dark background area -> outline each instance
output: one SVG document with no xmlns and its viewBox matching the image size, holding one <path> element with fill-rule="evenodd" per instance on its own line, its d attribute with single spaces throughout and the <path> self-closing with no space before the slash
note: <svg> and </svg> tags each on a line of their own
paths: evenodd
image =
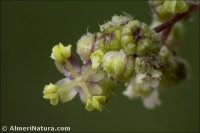
<svg viewBox="0 0 200 133">
<path fill-rule="evenodd" d="M 113 14 L 120 14 L 124 11 L 134 16 L 135 18 L 147 23 L 151 22 L 150 10 L 147 1 L 109 1 L 97 2 L 88 1 L 80 2 L 82 1 L 70 2 L 58 1 L 38 2 L 26 1 L 11 2 L 1 1 L 1 125 L 8 125 L 27 126 L 31 125 L 42 126 L 70 126 L 72 131 L 128 131 L 132 132 L 145 131 L 163 131 L 192 132 L 199 131 L 199 14 L 195 12 L 192 16 L 192 22 L 189 21 L 185 22 L 185 34 L 184 39 L 181 44 L 180 53 L 190 64 L 191 75 L 189 79 L 178 85 L 161 92 L 160 97 L 162 101 L 162 105 L 154 110 L 148 110 L 143 107 L 141 100 L 130 100 L 121 94 L 124 88 L 123 86 L 118 87 L 115 94 L 106 106 L 111 111 L 95 112 L 87 112 L 77 96 L 72 102 L 70 102 L 56 106 L 51 106 L 48 101 L 42 98 L 42 92 L 45 84 L 49 84 L 51 82 L 55 82 L 63 77 L 55 68 L 53 61 L 50 57 L 52 47 L 58 42 L 62 42 L 65 44 L 72 43 L 74 52 L 75 52 L 75 45 L 78 39 L 86 32 L 88 26 L 90 32 L 94 32 L 99 31 L 99 24 L 103 24 L 104 20 L 109 20 Z"/>
</svg>

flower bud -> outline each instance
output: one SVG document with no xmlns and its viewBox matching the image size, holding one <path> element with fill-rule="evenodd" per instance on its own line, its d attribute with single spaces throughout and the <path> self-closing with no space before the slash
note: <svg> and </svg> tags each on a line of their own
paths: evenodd
<svg viewBox="0 0 200 133">
<path fill-rule="evenodd" d="M 84 62 L 84 63 L 90 60 L 90 56 L 94 49 L 95 41 L 95 34 L 90 33 L 86 33 L 88 34 L 84 35 L 78 40 L 77 45 L 77 52 L 81 58 Z"/>
<path fill-rule="evenodd" d="M 132 20 L 134 21 L 129 21 L 129 23 L 124 26 L 122 30 L 121 43 L 121 44 L 123 48 L 126 53 L 126 54 L 131 55 L 135 54 L 138 55 L 145 55 L 146 53 L 153 52 L 158 52 L 158 51 L 160 47 L 160 43 L 159 36 L 145 24 L 140 22 L 136 20 Z"/>
<path fill-rule="evenodd" d="M 58 92 L 59 88 L 55 85 L 50 83 L 49 85 L 45 85 L 43 93 L 43 98 L 48 99 L 50 99 L 50 103 L 53 105 L 57 105 L 59 101 L 59 96 Z"/>
<path fill-rule="evenodd" d="M 120 36 L 121 38 L 121 31 L 118 29 L 115 30 L 109 33 L 105 34 L 104 33 L 98 34 L 97 41 L 96 43 L 101 50 L 106 51 L 118 50 L 121 49 Z"/>
<path fill-rule="evenodd" d="M 123 79 L 121 80 L 127 80 L 132 74 L 134 70 L 134 58 L 131 56 L 130 56 L 127 58 L 127 62 L 124 69 L 123 76 L 122 75 Z"/>
<path fill-rule="evenodd" d="M 96 50 L 96 51 L 92 53 L 90 57 L 91 59 L 92 64 L 92 68 L 97 69 L 102 63 L 103 58 L 104 54 L 105 53 L 101 50 Z"/>
<path fill-rule="evenodd" d="M 95 109 L 99 111 L 102 111 L 103 105 L 104 105 L 106 101 L 106 97 L 104 96 L 92 96 L 91 98 L 86 101 L 86 104 L 85 109 L 89 111 L 93 111 Z"/>
<path fill-rule="evenodd" d="M 123 15 L 116 16 L 118 15 L 114 15 L 112 18 L 112 20 L 105 23 L 106 24 L 100 25 L 100 31 L 107 34 L 108 33 L 110 33 L 117 29 L 118 29 L 122 26 L 121 25 L 127 24 L 125 23 L 128 23 L 128 21 L 132 20 L 132 17 L 129 15 L 124 16 L 126 15 L 123 16 Z"/>
<path fill-rule="evenodd" d="M 185 0 L 164 0 L 160 1 L 156 0 L 150 0 L 150 2 L 149 2 L 156 14 L 155 14 L 158 19 L 162 20 L 166 20 L 170 18 L 176 14 L 178 14 L 186 12 L 188 10 L 188 6 Z"/>
<path fill-rule="evenodd" d="M 69 45 L 65 47 L 64 47 L 62 43 L 58 43 L 60 44 L 54 46 L 52 50 L 51 58 L 55 60 L 55 61 L 62 62 L 66 60 L 64 59 L 68 59 L 71 55 L 71 45 Z"/>
<path fill-rule="evenodd" d="M 140 25 L 139 21 L 135 20 L 133 21 L 131 21 L 123 27 L 122 31 L 121 44 L 124 50 L 128 55 L 132 55 L 135 54 L 136 50 L 136 42 L 133 36 L 133 31 L 136 31 L 138 26 L 139 28 L 140 26 Z"/>
<path fill-rule="evenodd" d="M 103 60 L 103 69 L 109 76 L 113 77 L 117 77 L 121 75 L 124 70 L 127 60 L 127 57 L 123 50 L 119 50 L 121 51 L 111 51 L 105 54 Z"/>
</svg>

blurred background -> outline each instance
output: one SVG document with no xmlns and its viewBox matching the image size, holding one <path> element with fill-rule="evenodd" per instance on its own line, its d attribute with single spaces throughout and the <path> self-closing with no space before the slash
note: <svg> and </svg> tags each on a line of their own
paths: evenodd
<svg viewBox="0 0 200 133">
<path fill-rule="evenodd" d="M 111 132 L 149 132 L 195 132 L 199 131 L 199 14 L 195 12 L 192 16 L 192 21 L 185 21 L 185 34 L 184 39 L 181 44 L 180 53 L 190 64 L 191 74 L 190 79 L 185 81 L 178 85 L 161 92 L 160 97 L 162 101 L 162 105 L 154 110 L 148 110 L 143 107 L 141 100 L 130 100 L 121 94 L 124 88 L 123 86 L 118 87 L 114 95 L 106 106 L 111 111 L 95 112 L 87 112 L 78 97 L 70 102 L 56 106 L 51 106 L 48 100 L 44 100 L 42 92 L 45 84 L 54 83 L 63 77 L 56 69 L 52 59 L 50 59 L 51 49 L 56 43 L 61 42 L 65 44 L 72 43 L 74 52 L 76 43 L 79 38 L 88 31 L 93 32 L 99 31 L 99 24 L 103 24 L 104 20 L 109 20 L 113 14 L 122 14 L 123 11 L 135 16 L 133 17 L 149 24 L 151 21 L 150 9 L 147 1 L 139 1 L 127 1 L 98 1 L 94 2 L 90 1 L 67 1 L 49 1 L 45 2 L 21 1 L 16 2 L 12 1 L 9 2 L 1 1 L 1 125 L 8 125 L 27 126 L 31 125 L 42 126 L 71 126 L 71 131 L 77 132 L 81 131 L 90 132 L 104 131 Z"/>
</svg>

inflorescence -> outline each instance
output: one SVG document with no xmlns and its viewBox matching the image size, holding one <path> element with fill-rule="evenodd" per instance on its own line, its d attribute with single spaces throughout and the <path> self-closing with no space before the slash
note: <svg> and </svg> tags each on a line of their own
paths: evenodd
<svg viewBox="0 0 200 133">
<path fill-rule="evenodd" d="M 131 15 L 114 15 L 111 20 L 100 26 L 100 31 L 96 33 L 87 33 L 80 38 L 77 42 L 77 52 L 83 62 L 81 66 L 75 56 L 71 51 L 72 44 L 65 46 L 61 43 L 59 43 L 53 47 L 51 57 L 54 61 L 57 68 L 65 77 L 54 84 L 45 85 L 42 98 L 49 99 L 52 105 L 57 105 L 60 101 L 61 103 L 71 101 L 77 94 L 85 105 L 85 109 L 89 111 L 97 110 L 102 111 L 105 104 L 113 94 L 117 84 L 124 84 L 126 88 L 123 92 L 124 95 L 131 99 L 136 98 L 142 99 L 143 105 L 147 108 L 152 109 L 161 104 L 159 97 L 159 92 L 161 88 L 165 88 L 175 84 L 186 78 L 188 73 L 187 65 L 186 61 L 179 56 L 177 52 L 177 44 L 179 44 L 183 35 L 182 33 L 183 29 L 181 19 L 193 11 L 199 9 L 199 6 L 197 2 L 190 0 L 176 0 L 172 1 L 166 0 L 150 0 L 149 3 L 152 10 L 152 23 L 150 26 L 138 20 L 133 19 Z"/>
</svg>

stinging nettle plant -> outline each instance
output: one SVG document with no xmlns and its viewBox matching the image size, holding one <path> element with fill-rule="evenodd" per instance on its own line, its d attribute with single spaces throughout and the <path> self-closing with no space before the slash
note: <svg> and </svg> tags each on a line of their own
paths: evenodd
<svg viewBox="0 0 200 133">
<path fill-rule="evenodd" d="M 71 101 L 77 94 L 85 105 L 85 109 L 89 111 L 97 110 L 101 111 L 105 107 L 105 103 L 109 100 L 118 84 L 124 84 L 126 89 L 122 93 L 130 99 L 137 98 L 142 99 L 143 105 L 147 108 L 152 109 L 161 104 L 159 97 L 159 92 L 162 88 L 166 88 L 176 84 L 187 77 L 188 73 L 188 69 L 186 61 L 179 56 L 177 52 L 178 46 L 182 38 L 183 27 L 182 20 L 187 18 L 193 11 L 199 11 L 199 2 L 194 0 L 150 0 L 149 2 L 152 12 L 152 22 L 150 26 L 138 20 L 132 18 L 132 16 L 127 14 L 121 15 L 114 15 L 111 20 L 100 26 L 100 31 L 96 33 L 87 33 L 80 38 L 77 42 L 77 52 L 83 62 L 81 66 L 75 56 L 71 51 L 72 45 L 63 46 L 63 44 L 59 43 L 53 47 L 51 57 L 55 62 L 57 69 L 66 77 L 53 84 L 45 85 L 42 98 L 49 99 L 52 105 L 57 105 L 60 101 L 61 103 Z"/>
</svg>

